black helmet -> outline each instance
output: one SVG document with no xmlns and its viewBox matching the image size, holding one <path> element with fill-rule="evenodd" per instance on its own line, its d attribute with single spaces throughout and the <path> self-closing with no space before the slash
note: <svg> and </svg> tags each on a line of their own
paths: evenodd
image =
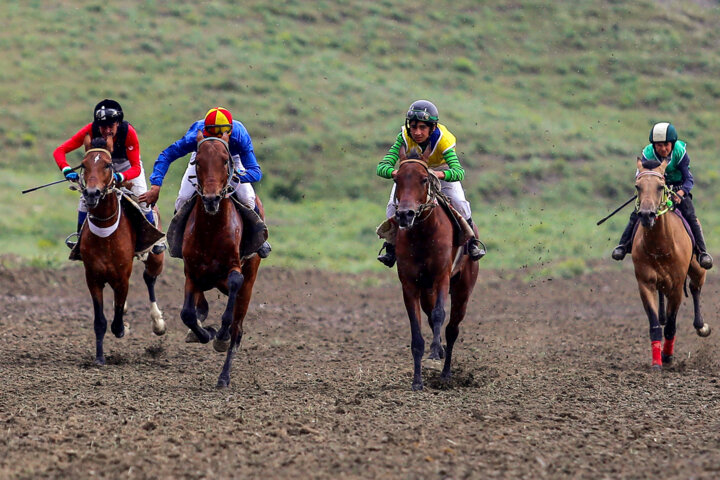
<svg viewBox="0 0 720 480">
<path fill-rule="evenodd" d="M 438 122 L 439 118 L 438 110 L 434 104 L 426 100 L 419 100 L 412 103 L 406 115 L 406 125 L 412 120 L 417 120 L 429 123 L 435 124 Z"/>
<path fill-rule="evenodd" d="M 661 122 L 663 123 L 658 123 L 653 126 L 650 132 L 649 139 L 651 143 L 662 142 L 669 142 L 673 143 L 677 141 L 678 137 L 677 132 L 675 128 L 672 124 L 665 122 Z"/>
<path fill-rule="evenodd" d="M 124 116 L 121 106 L 118 102 L 110 99 L 105 99 L 97 104 L 94 109 L 94 122 L 99 126 L 104 126 L 111 125 L 116 122 L 122 123 Z"/>
</svg>

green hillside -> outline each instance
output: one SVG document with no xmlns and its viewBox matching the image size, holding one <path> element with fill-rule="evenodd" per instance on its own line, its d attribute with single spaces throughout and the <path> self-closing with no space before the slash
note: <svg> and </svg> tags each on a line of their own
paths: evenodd
<svg viewBox="0 0 720 480">
<path fill-rule="evenodd" d="M 633 194 L 634 159 L 646 142 L 652 123 L 672 120 L 688 145 L 696 181 L 695 199 L 712 251 L 720 250 L 720 216 L 712 208 L 720 198 L 714 183 L 719 177 L 715 146 L 720 107 L 720 9 L 715 2 L 648 1 L 488 2 L 465 0 L 427 4 L 403 1 L 330 1 L 164 2 L 130 0 L 112 4 L 96 1 L 8 1 L 0 6 L 4 27 L 0 37 L 0 121 L 2 204 L 0 252 L 18 254 L 32 262 L 63 264 L 67 252 L 61 240 L 73 229 L 77 195 L 59 186 L 20 196 L 24 188 L 61 178 L 52 158 L 52 150 L 90 120 L 93 105 L 105 96 L 119 100 L 138 133 L 147 176 L 158 153 L 212 106 L 225 105 L 250 130 L 265 177 L 256 188 L 265 202 L 275 251 L 267 264 L 357 271 L 384 268 L 373 260 L 380 245 L 373 228 L 382 221 L 391 183 L 374 175 L 375 167 L 399 131 L 406 108 L 414 99 L 427 98 L 439 106 L 441 119 L 458 137 L 458 152 L 468 175 L 463 183 L 490 253 L 482 262 L 487 269 L 541 265 L 563 275 L 583 271 L 587 259 L 607 258 L 630 212 L 624 212 L 600 228 L 594 223 Z M 167 223 L 186 160 L 174 163 L 163 187 L 160 208 Z"/>
</svg>

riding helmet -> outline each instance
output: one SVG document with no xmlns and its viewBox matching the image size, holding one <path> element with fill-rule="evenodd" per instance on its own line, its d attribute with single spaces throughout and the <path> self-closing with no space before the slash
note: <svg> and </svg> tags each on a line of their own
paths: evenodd
<svg viewBox="0 0 720 480">
<path fill-rule="evenodd" d="M 411 104 L 406 115 L 406 124 L 413 120 L 417 120 L 429 123 L 436 124 L 439 119 L 438 109 L 434 104 L 426 100 L 418 100 Z"/>
<path fill-rule="evenodd" d="M 206 114 L 204 121 L 204 128 L 203 133 L 207 136 L 219 136 L 226 132 L 231 132 L 233 119 L 231 113 L 226 109 L 222 107 L 217 107 L 209 110 Z"/>
<path fill-rule="evenodd" d="M 123 122 L 124 116 L 121 105 L 117 101 L 109 99 L 104 99 L 94 107 L 94 121 L 99 125 L 104 126 L 111 125 L 116 122 L 121 123 Z"/>
<path fill-rule="evenodd" d="M 650 131 L 649 140 L 651 143 L 664 142 L 669 142 L 673 143 L 677 141 L 678 137 L 677 132 L 675 128 L 672 124 L 666 122 L 662 122 L 654 125 Z"/>
</svg>

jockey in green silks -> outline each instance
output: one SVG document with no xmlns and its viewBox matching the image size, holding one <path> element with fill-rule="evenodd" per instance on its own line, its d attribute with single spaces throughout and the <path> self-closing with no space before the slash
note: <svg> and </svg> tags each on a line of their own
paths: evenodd
<svg viewBox="0 0 720 480">
<path fill-rule="evenodd" d="M 377 175 L 389 179 L 394 179 L 397 172 L 396 166 L 398 162 L 400 149 L 404 147 L 406 152 L 415 151 L 422 153 L 429 149 L 428 163 L 429 171 L 440 180 L 441 192 L 448 197 L 453 207 L 468 223 L 471 229 L 473 228 L 470 205 L 466 198 L 460 181 L 464 178 L 465 172 L 459 161 L 455 148 L 457 138 L 443 125 L 438 123 L 439 117 L 436 105 L 426 100 L 418 100 L 411 105 L 406 115 L 405 123 L 392 146 L 376 168 Z M 379 261 L 389 267 L 393 266 L 396 260 L 395 247 L 394 242 L 386 241 L 383 246 L 385 253 L 377 257 Z M 477 261 L 487 253 L 474 235 L 468 242 L 468 253 L 472 260 Z M 386 211 L 387 218 L 393 218 L 396 211 L 395 186 L 393 186 Z"/>
</svg>

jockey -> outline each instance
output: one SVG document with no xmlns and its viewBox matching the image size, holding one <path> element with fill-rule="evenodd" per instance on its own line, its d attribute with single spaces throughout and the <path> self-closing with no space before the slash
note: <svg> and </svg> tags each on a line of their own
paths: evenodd
<svg viewBox="0 0 720 480">
<path fill-rule="evenodd" d="M 79 175 L 68 165 L 66 154 L 83 146 L 85 137 L 89 135 L 92 139 L 113 137 L 113 150 L 111 154 L 113 164 L 115 181 L 118 185 L 126 182 L 130 184 L 132 193 L 139 197 L 147 191 L 147 186 L 143 167 L 140 156 L 139 142 L 136 131 L 130 123 L 124 120 L 124 114 L 119 102 L 109 99 L 105 99 L 95 106 L 93 122 L 85 126 L 68 140 L 55 149 L 53 156 L 58 166 L 69 181 L 78 181 Z M 64 241 L 71 250 L 75 245 L 83 224 L 87 216 L 87 207 L 82 196 L 78 208 L 78 220 L 77 233 L 72 234 Z M 151 206 L 141 201 L 139 205 L 144 215 L 152 225 L 156 225 Z M 159 243 L 153 247 L 152 253 L 159 254 L 165 249 L 164 243 Z"/>
<path fill-rule="evenodd" d="M 695 238 L 698 263 L 706 270 L 712 268 L 713 260 L 706 250 L 706 246 L 701 226 L 696 216 L 692 200 L 691 190 L 694 184 L 693 176 L 689 169 L 690 159 L 686 149 L 686 143 L 679 140 L 675 127 L 671 123 L 664 122 L 655 124 L 650 131 L 649 139 L 650 143 L 642 151 L 642 162 L 653 161 L 657 162 L 668 161 L 665 173 L 666 184 L 675 193 L 673 201 L 688 223 Z M 630 220 L 621 237 L 619 244 L 612 252 L 612 258 L 616 260 L 622 260 L 631 249 L 631 238 L 638 215 L 634 210 L 630 216 Z"/>
<path fill-rule="evenodd" d="M 465 172 L 459 161 L 455 150 L 456 142 L 455 136 L 442 124 L 438 123 L 439 117 L 437 107 L 427 100 L 418 100 L 411 105 L 406 115 L 405 123 L 392 146 L 376 168 L 377 175 L 389 179 L 394 179 L 397 174 L 396 164 L 399 158 L 399 150 L 404 146 L 406 151 L 432 149 L 427 163 L 431 171 L 440 181 L 442 193 L 448 197 L 452 205 L 467 221 L 471 228 L 473 228 L 470 205 L 466 198 L 460 182 L 464 177 Z M 393 266 L 396 260 L 395 244 L 385 241 L 383 247 L 386 253 L 377 257 L 379 261 L 389 267 Z M 472 260 L 477 261 L 487 253 L 474 235 L 468 242 L 468 252 Z M 386 211 L 387 218 L 393 218 L 396 212 L 395 193 L 395 186 L 393 186 Z"/>
<path fill-rule="evenodd" d="M 204 119 L 194 122 L 182 137 L 162 151 L 155 162 L 150 177 L 151 188 L 139 198 L 149 204 L 156 204 L 162 184 L 171 163 L 187 154 L 191 154 L 190 160 L 182 179 L 175 205 L 176 213 L 196 192 L 194 185 L 190 182 L 190 178 L 195 176 L 196 169 L 194 159 L 197 148 L 197 134 L 201 130 L 204 137 L 221 137 L 223 133 L 230 132 L 229 149 L 235 165 L 235 170 L 240 181 L 236 186 L 234 195 L 241 203 L 259 214 L 255 199 L 255 193 L 251 184 L 262 179 L 262 171 L 256 160 L 250 135 L 242 123 L 233 119 L 231 113 L 223 107 L 209 109 Z M 266 240 L 257 253 L 262 258 L 267 258 L 272 248 Z"/>
</svg>

